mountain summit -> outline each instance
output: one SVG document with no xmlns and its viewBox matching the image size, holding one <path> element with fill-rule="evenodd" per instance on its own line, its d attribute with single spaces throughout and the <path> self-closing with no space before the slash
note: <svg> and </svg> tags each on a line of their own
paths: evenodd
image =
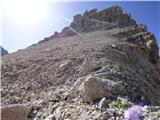
<svg viewBox="0 0 160 120">
<path fill-rule="evenodd" d="M 83 15 L 79 14 L 74 16 L 73 22 L 69 26 L 64 28 L 60 33 L 56 32 L 51 36 L 46 38 L 38 43 L 20 51 L 2 57 L 2 90 L 1 95 L 2 99 L 2 120 L 12 118 L 12 120 L 19 120 L 23 118 L 17 118 L 13 119 L 13 116 L 23 116 L 25 120 L 89 120 L 112 120 L 117 118 L 121 119 L 125 117 L 123 112 L 135 104 L 140 104 L 147 105 L 143 108 L 144 112 L 143 117 L 158 120 L 158 114 L 157 109 L 160 105 L 160 63 L 158 55 L 159 48 L 158 48 L 156 39 L 152 33 L 148 32 L 147 27 L 143 25 L 136 24 L 136 22 L 131 16 L 123 12 L 122 8 L 118 6 L 115 6 L 98 12 L 94 9 L 86 12 Z M 7 111 L 10 111 L 9 116 Z M 156 117 L 153 112 L 157 114 Z"/>
</svg>

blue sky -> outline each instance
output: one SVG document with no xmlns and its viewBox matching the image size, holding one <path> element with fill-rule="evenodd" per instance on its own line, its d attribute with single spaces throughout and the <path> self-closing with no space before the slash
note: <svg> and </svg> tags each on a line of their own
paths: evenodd
<svg viewBox="0 0 160 120">
<path fill-rule="evenodd" d="M 55 31 L 61 31 L 62 28 L 70 24 L 74 15 L 79 13 L 83 13 L 86 9 L 89 10 L 95 8 L 99 10 L 116 5 L 123 7 L 124 11 L 125 12 L 130 13 L 132 16 L 137 22 L 138 23 L 147 25 L 148 29 L 148 31 L 154 33 L 157 39 L 159 46 L 160 44 L 160 2 L 145 2 L 147 1 L 140 2 L 134 1 L 130 2 L 126 2 L 122 1 L 118 2 L 108 1 L 110 2 L 58 2 L 60 3 L 54 2 L 48 2 L 47 7 L 48 7 L 47 11 L 47 15 L 45 19 L 42 21 L 35 24 L 19 23 L 16 22 L 9 18 L 4 15 L 3 19 L 2 30 L 2 35 L 1 42 L 2 46 L 8 50 L 9 52 L 13 52 L 27 47 L 41 40 L 45 37 L 52 35 Z"/>
</svg>

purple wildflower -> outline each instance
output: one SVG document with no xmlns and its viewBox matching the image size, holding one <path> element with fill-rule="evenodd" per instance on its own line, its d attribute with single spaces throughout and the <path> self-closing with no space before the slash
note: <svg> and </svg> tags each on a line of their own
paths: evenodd
<svg viewBox="0 0 160 120">
<path fill-rule="evenodd" d="M 124 119 L 122 120 L 144 120 L 144 118 L 141 111 L 143 107 L 141 106 L 143 105 L 134 105 L 134 106 L 128 109 L 124 114 Z"/>
</svg>

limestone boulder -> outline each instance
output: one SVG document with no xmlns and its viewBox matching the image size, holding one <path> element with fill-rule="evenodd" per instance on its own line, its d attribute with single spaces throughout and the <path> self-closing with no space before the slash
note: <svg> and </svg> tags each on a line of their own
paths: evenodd
<svg viewBox="0 0 160 120">
<path fill-rule="evenodd" d="M 80 90 L 80 94 L 84 102 L 92 102 L 96 100 L 101 99 L 104 97 L 110 97 L 115 96 L 121 93 L 122 91 L 122 87 L 121 82 L 117 82 L 107 79 L 102 79 L 91 75 L 87 77 L 85 81 L 81 84 L 79 90 Z"/>
</svg>

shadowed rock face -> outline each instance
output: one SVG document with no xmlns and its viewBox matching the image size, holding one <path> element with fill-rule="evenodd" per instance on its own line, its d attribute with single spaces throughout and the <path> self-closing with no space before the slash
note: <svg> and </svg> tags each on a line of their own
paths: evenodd
<svg viewBox="0 0 160 120">
<path fill-rule="evenodd" d="M 0 46 L 1 54 L 1 56 L 7 55 L 8 53 L 8 51 L 4 49 L 4 48 Z"/>
<path fill-rule="evenodd" d="M 113 7 L 103 11 L 97 12 L 94 10 L 86 12 L 82 15 L 78 15 L 74 18 L 74 22 L 78 21 L 79 26 L 74 26 L 76 30 L 81 32 L 78 34 L 74 35 L 72 28 L 67 27 L 63 29 L 61 33 L 55 33 L 56 37 L 50 38 L 50 40 L 36 44 L 25 49 L 6 56 L 2 57 L 2 89 L 1 96 L 2 105 L 11 104 L 31 104 L 33 107 L 29 117 L 31 120 L 35 118 L 42 119 L 46 118 L 50 119 L 52 118 L 57 120 L 60 119 L 83 120 L 92 119 L 106 119 L 111 120 L 109 115 L 100 110 L 93 109 L 93 107 L 89 104 L 84 104 L 83 102 L 91 103 L 96 106 L 96 102 L 105 97 L 108 102 L 120 96 L 134 103 L 139 102 L 140 98 L 145 104 L 160 105 L 160 63 L 158 59 L 158 48 L 156 38 L 148 31 L 146 26 L 142 25 L 138 25 L 131 19 L 125 24 L 128 26 L 122 25 L 121 20 L 117 20 L 119 24 L 108 28 L 105 27 L 101 29 L 91 29 L 92 24 L 87 23 L 88 29 L 83 26 L 81 28 L 81 20 L 86 16 L 92 17 L 100 13 L 102 18 L 98 17 L 93 19 L 103 20 L 107 17 L 102 14 L 109 10 L 108 14 L 112 15 L 111 13 L 123 15 L 122 10 L 118 7 Z M 109 22 L 117 22 L 110 19 L 108 19 Z M 119 8 L 119 10 L 114 10 L 115 8 Z M 117 13 L 113 13 L 116 11 L 120 11 Z M 72 32 L 68 31 L 72 29 Z"/>
</svg>

